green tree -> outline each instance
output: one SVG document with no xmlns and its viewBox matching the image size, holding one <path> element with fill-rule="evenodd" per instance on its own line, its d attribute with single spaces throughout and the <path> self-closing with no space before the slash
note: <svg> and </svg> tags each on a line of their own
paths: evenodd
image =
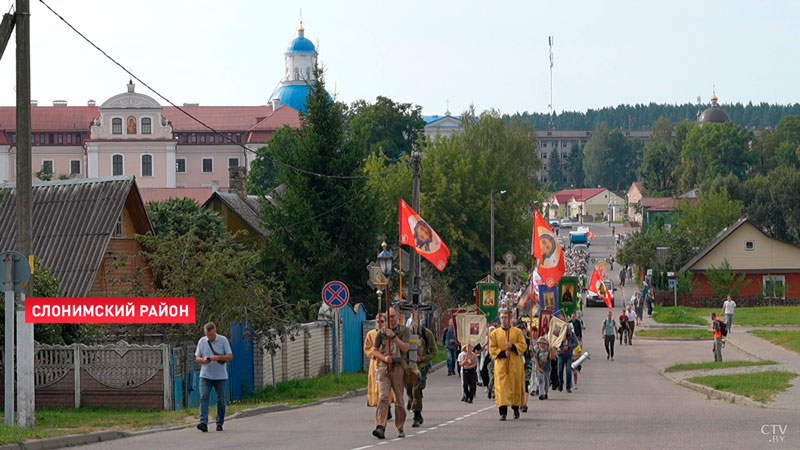
<svg viewBox="0 0 800 450">
<path fill-rule="evenodd" d="M 397 103 L 386 97 L 378 96 L 375 102 L 371 104 L 363 100 L 355 101 L 348 112 L 350 138 L 354 145 L 365 149 L 369 153 L 375 153 L 382 154 L 391 161 L 396 162 L 403 154 L 410 154 L 413 146 L 422 134 L 425 123 L 421 116 L 421 106 L 405 103 Z"/>
<path fill-rule="evenodd" d="M 556 147 L 551 151 L 547 165 L 548 167 L 548 182 L 551 183 L 554 191 L 559 190 L 562 185 L 562 167 L 560 155 L 558 148 Z"/>
<path fill-rule="evenodd" d="M 278 178 L 279 170 L 270 154 L 278 154 L 291 151 L 297 145 L 298 137 L 297 133 L 288 126 L 284 126 L 276 131 L 274 135 L 270 138 L 266 145 L 257 149 L 256 156 L 250 166 L 247 183 L 247 192 L 262 197 L 272 193 L 273 189 L 278 186 Z"/>
<path fill-rule="evenodd" d="M 306 101 L 308 113 L 301 117 L 301 127 L 297 130 L 283 132 L 296 134 L 296 138 L 284 140 L 288 148 L 279 148 L 267 142 L 267 154 L 278 169 L 277 184 L 286 186 L 283 193 L 275 199 L 277 207 L 265 203 L 264 214 L 265 227 L 269 232 L 263 257 L 265 270 L 284 282 L 287 297 L 293 301 L 317 299 L 321 288 L 328 281 L 336 279 L 343 281 L 350 287 L 353 302 L 366 301 L 368 293 L 365 263 L 377 253 L 375 230 L 376 213 L 373 194 L 367 190 L 363 172 L 366 149 L 348 140 L 345 132 L 344 113 L 342 105 L 335 103 L 326 90 L 322 70 L 315 68 L 314 81 Z"/>
<path fill-rule="evenodd" d="M 637 144 L 633 144 L 626 139 L 618 129 L 610 130 L 607 124 L 601 123 L 595 129 L 591 137 L 584 147 L 584 156 L 583 165 L 585 177 L 584 181 L 587 186 L 601 186 L 615 190 L 619 190 L 628 185 L 634 180 L 639 161 Z"/>
<path fill-rule="evenodd" d="M 741 201 L 731 199 L 727 191 L 724 189 L 718 192 L 701 193 L 696 204 L 685 199 L 680 202 L 676 209 L 677 218 L 675 225 L 677 232 L 682 233 L 688 240 L 690 248 L 702 249 L 710 243 L 722 229 L 736 222 L 741 216 L 743 205 Z"/>
<path fill-rule="evenodd" d="M 583 152 L 578 144 L 573 144 L 569 155 L 567 164 L 568 166 L 568 183 L 575 188 L 584 188 Z"/>
<path fill-rule="evenodd" d="M 642 164 L 638 171 L 638 175 L 643 184 L 644 189 L 652 196 L 668 196 L 674 194 L 677 186 L 673 173 L 678 164 L 679 158 L 679 153 L 673 143 L 675 128 L 667 119 L 662 117 L 653 123 L 651 139 L 645 146 Z"/>
<path fill-rule="evenodd" d="M 755 156 L 749 145 L 754 139 L 753 133 L 730 121 L 722 123 L 707 123 L 692 129 L 688 134 L 681 151 L 681 161 L 678 169 L 679 177 L 679 186 L 682 191 L 687 191 L 716 176 L 731 173 L 742 181 L 755 161 Z"/>
<path fill-rule="evenodd" d="M 749 285 L 751 280 L 747 280 L 745 274 L 737 276 L 732 271 L 727 259 L 724 259 L 718 268 L 713 265 L 706 271 L 706 276 L 714 291 L 715 295 L 719 298 L 725 298 L 729 295 L 733 297 L 738 297 L 740 289 Z"/>
<path fill-rule="evenodd" d="M 205 209 L 192 199 L 186 198 L 178 199 L 174 198 L 162 201 L 148 202 L 146 208 L 156 234 L 160 235 L 174 233 L 180 235 L 186 234 L 193 229 L 203 239 L 226 237 L 228 233 L 220 216 L 215 212 Z"/>
<path fill-rule="evenodd" d="M 746 210 L 750 219 L 763 228 L 773 237 L 800 245 L 800 202 L 800 171 L 794 167 L 785 166 L 777 168 L 765 175 L 757 175 L 745 182 L 743 196 L 746 200 Z"/>
</svg>

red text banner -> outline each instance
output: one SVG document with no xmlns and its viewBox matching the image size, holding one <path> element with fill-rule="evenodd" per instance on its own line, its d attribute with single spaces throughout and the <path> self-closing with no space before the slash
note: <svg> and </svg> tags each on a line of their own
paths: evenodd
<svg viewBox="0 0 800 450">
<path fill-rule="evenodd" d="M 189 323 L 195 323 L 195 298 L 169 298 L 165 297 L 147 298 L 142 297 L 104 298 L 86 298 L 56 297 L 48 298 L 30 297 L 25 299 L 25 323 L 162 323 L 166 324 Z"/>
</svg>

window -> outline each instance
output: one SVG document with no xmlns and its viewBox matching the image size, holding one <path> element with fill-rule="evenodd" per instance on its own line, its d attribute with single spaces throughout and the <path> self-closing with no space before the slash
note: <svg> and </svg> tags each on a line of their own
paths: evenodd
<svg viewBox="0 0 800 450">
<path fill-rule="evenodd" d="M 233 141 L 232 133 L 227 133 L 227 142 L 232 143 Z"/>
<path fill-rule="evenodd" d="M 80 164 L 80 160 L 71 160 L 70 163 L 70 175 L 79 175 L 81 166 Z"/>
<path fill-rule="evenodd" d="M 45 145 L 45 134 L 40 134 L 40 136 L 39 143 L 43 145 L 44 143 Z"/>
<path fill-rule="evenodd" d="M 53 174 L 53 160 L 43 160 L 42 162 L 42 166 L 41 171 L 45 174 Z"/>
<path fill-rule="evenodd" d="M 306 70 L 306 80 L 311 80 L 311 71 L 310 67 L 307 67 Z"/>
<path fill-rule="evenodd" d="M 566 148 L 567 147 L 567 143 L 566 141 L 562 141 L 562 148 Z"/>
<path fill-rule="evenodd" d="M 49 132 L 48 139 L 49 144 L 53 144 L 55 143 L 54 134 Z"/>
<path fill-rule="evenodd" d="M 546 148 L 548 145 L 549 144 L 545 141 L 546 142 L 542 142 L 542 148 Z"/>
<path fill-rule="evenodd" d="M 81 136 L 80 134 L 76 134 L 75 137 L 75 143 L 79 145 L 81 144 Z"/>
<path fill-rule="evenodd" d="M 117 154 L 112 156 L 112 176 L 118 176 L 123 175 L 124 170 L 123 163 L 123 155 Z"/>
<path fill-rule="evenodd" d="M 151 134 L 152 129 L 151 120 L 150 118 L 142 118 L 141 123 L 141 128 L 142 134 Z"/>
<path fill-rule="evenodd" d="M 209 143 L 213 144 L 214 142 L 215 144 L 215 136 L 214 134 L 210 134 L 209 137 Z"/>
<path fill-rule="evenodd" d="M 237 157 L 229 157 L 229 167 L 238 167 L 239 165 L 239 158 Z"/>
<path fill-rule="evenodd" d="M 295 67 L 294 70 L 294 80 L 299 80 L 300 78 L 300 72 L 298 67 Z"/>
<path fill-rule="evenodd" d="M 58 134 L 57 137 L 57 143 L 59 144 L 63 144 L 63 136 L 62 134 Z"/>
<path fill-rule="evenodd" d="M 72 144 L 72 136 L 71 134 L 67 134 L 66 136 L 66 140 L 67 144 Z"/>
<path fill-rule="evenodd" d="M 122 229 L 122 217 L 120 216 L 115 225 L 114 234 L 115 237 L 124 235 L 123 234 Z"/>
<path fill-rule="evenodd" d="M 781 275 L 767 275 L 763 277 L 763 288 L 765 297 L 772 298 L 785 298 L 785 276 Z"/>
<path fill-rule="evenodd" d="M 187 134 L 183 134 L 183 137 L 182 142 L 184 143 L 188 143 L 188 136 Z"/>
<path fill-rule="evenodd" d="M 186 171 L 186 162 L 185 158 L 178 158 L 180 159 L 176 159 L 176 172 L 179 173 L 185 173 Z"/>
<path fill-rule="evenodd" d="M 236 143 L 241 143 L 242 139 L 241 138 L 241 133 L 236 133 Z"/>
<path fill-rule="evenodd" d="M 201 134 L 200 137 L 200 143 L 206 143 L 206 136 L 205 134 Z"/>
<path fill-rule="evenodd" d="M 542 159 L 547 159 L 547 153 L 542 153 Z"/>
<path fill-rule="evenodd" d="M 192 133 L 191 136 L 191 143 L 197 143 L 197 135 L 194 133 Z"/>
<path fill-rule="evenodd" d="M 146 154 L 141 156 L 141 173 L 143 177 L 153 177 L 153 159 L 152 155 Z"/>
<path fill-rule="evenodd" d="M 122 134 L 122 119 L 120 118 L 116 118 L 112 119 L 112 134 Z"/>
<path fill-rule="evenodd" d="M 202 172 L 205 173 L 212 173 L 213 171 L 213 159 L 209 158 L 203 158 L 202 163 Z"/>
<path fill-rule="evenodd" d="M 746 241 L 745 244 L 745 250 L 748 251 L 754 251 L 755 245 L 754 246 L 754 241 Z"/>
<path fill-rule="evenodd" d="M 12 134 L 11 136 L 12 144 L 16 144 L 17 143 L 17 139 L 16 134 Z"/>
</svg>

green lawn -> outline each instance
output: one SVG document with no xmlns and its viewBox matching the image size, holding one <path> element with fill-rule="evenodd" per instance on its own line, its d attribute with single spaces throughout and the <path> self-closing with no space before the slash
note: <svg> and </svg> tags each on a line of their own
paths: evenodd
<svg viewBox="0 0 800 450">
<path fill-rule="evenodd" d="M 736 308 L 734 316 L 734 329 L 737 325 L 746 326 L 760 326 L 793 325 L 800 326 L 800 307 L 794 306 L 767 306 L 759 307 Z M 719 319 L 724 319 L 720 308 L 700 308 L 655 306 L 653 318 L 657 323 L 674 324 L 688 324 L 705 325 L 709 324 L 711 312 L 716 312 Z"/>
<path fill-rule="evenodd" d="M 635 331 L 634 337 L 653 338 L 681 338 L 704 339 L 713 340 L 713 334 L 704 329 L 691 329 L 669 328 L 663 328 L 657 329 L 644 329 Z"/>
<path fill-rule="evenodd" d="M 438 351 L 437 354 L 432 361 L 433 366 L 434 365 L 438 364 L 438 363 L 446 360 L 446 351 L 444 347 L 441 342 L 437 342 L 437 347 Z"/>
<path fill-rule="evenodd" d="M 778 364 L 776 362 L 767 360 L 763 361 L 748 361 L 741 360 L 737 361 L 708 362 L 698 363 L 679 363 L 666 368 L 664 372 L 690 371 L 695 370 L 706 370 L 753 366 L 770 365 Z"/>
<path fill-rule="evenodd" d="M 655 306 L 653 313 L 653 320 L 658 323 L 671 324 L 683 324 L 704 325 L 708 325 L 709 322 L 698 317 L 698 312 L 701 309 L 684 307 L 673 307 Z"/>
<path fill-rule="evenodd" d="M 800 353 L 800 331 L 790 331 L 768 330 L 752 330 L 750 333 L 787 349 L 796 353 Z"/>
<path fill-rule="evenodd" d="M 0 423 L 0 445 L 28 440 L 105 430 L 133 431 L 153 427 L 194 423 L 199 414 L 198 408 L 175 411 L 156 411 L 122 410 L 103 408 L 44 408 L 36 411 L 36 426 L 30 429 L 10 428 Z M 296 380 L 278 383 L 275 389 L 270 386 L 243 400 L 227 406 L 227 415 L 246 409 L 264 405 L 287 403 L 291 405 L 309 403 L 319 399 L 338 396 L 353 390 L 366 387 L 368 376 L 364 373 L 326 375 L 312 379 Z M 217 409 L 212 406 L 209 413 L 210 417 L 214 417 Z"/>
<path fill-rule="evenodd" d="M 790 372 L 776 371 L 768 371 L 755 373 L 728 375 L 704 376 L 690 378 L 686 381 L 711 387 L 717 390 L 725 391 L 744 396 L 763 403 L 771 402 L 777 394 L 785 390 L 791 385 L 788 383 L 798 375 Z"/>
<path fill-rule="evenodd" d="M 793 325 L 800 326 L 800 307 L 796 306 L 766 306 L 758 307 L 736 308 L 734 316 L 733 325 L 734 331 L 737 325 L 746 326 L 760 326 Z M 716 312 L 719 318 L 724 320 L 724 316 L 721 311 L 721 308 L 696 308 L 697 315 L 708 320 L 712 312 Z"/>
</svg>

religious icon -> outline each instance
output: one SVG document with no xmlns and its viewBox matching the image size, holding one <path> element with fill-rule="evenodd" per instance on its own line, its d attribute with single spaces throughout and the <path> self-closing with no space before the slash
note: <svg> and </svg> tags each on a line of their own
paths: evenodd
<svg viewBox="0 0 800 450">
<path fill-rule="evenodd" d="M 539 243 L 541 250 L 542 257 L 541 266 L 544 269 L 552 268 L 558 265 L 561 255 L 561 249 L 552 233 L 543 227 L 539 227 L 538 231 L 539 233 Z"/>
<path fill-rule="evenodd" d="M 136 118 L 132 116 L 131 116 L 127 118 L 127 134 L 132 135 L 136 134 L 137 133 L 136 128 L 137 128 L 136 123 Z"/>
<path fill-rule="evenodd" d="M 469 334 L 472 335 L 476 336 L 480 334 L 480 325 L 481 324 L 477 323 L 472 322 L 474 323 L 470 323 L 469 330 Z"/>
<path fill-rule="evenodd" d="M 555 293 L 552 291 L 546 291 L 548 292 L 544 292 L 544 299 L 545 309 L 552 310 L 554 309 L 555 305 Z"/>
<path fill-rule="evenodd" d="M 495 294 L 493 290 L 483 290 L 482 293 L 483 298 L 482 299 L 482 304 L 485 306 L 494 306 L 495 304 Z"/>
<path fill-rule="evenodd" d="M 562 296 L 561 301 L 562 305 L 565 304 L 571 304 L 573 300 L 572 287 L 573 286 L 567 285 L 565 286 L 564 287 L 564 292 Z"/>
<path fill-rule="evenodd" d="M 427 223 L 427 222 L 418 215 L 413 215 L 408 218 L 409 226 L 413 230 L 413 234 L 416 250 L 423 253 L 433 253 L 439 250 L 441 246 L 441 241 L 439 237 Z"/>
</svg>

